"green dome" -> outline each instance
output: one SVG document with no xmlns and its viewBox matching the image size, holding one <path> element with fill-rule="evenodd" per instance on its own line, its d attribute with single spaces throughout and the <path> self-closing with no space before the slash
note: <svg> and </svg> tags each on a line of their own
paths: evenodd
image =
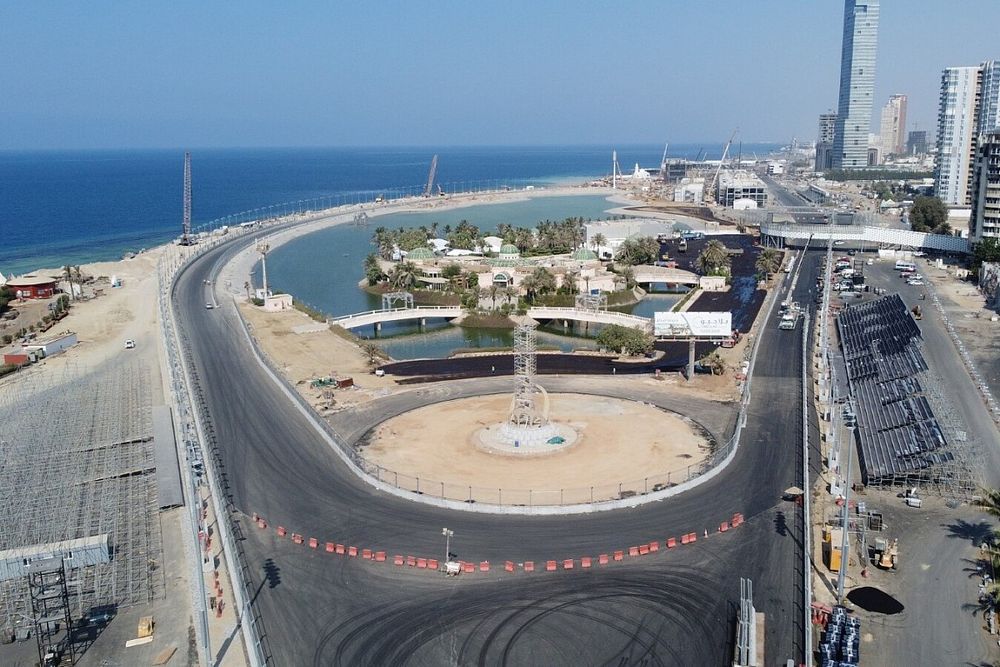
<svg viewBox="0 0 1000 667">
<path fill-rule="evenodd" d="M 508 243 L 503 245 L 499 250 L 499 254 L 504 255 L 512 254 L 513 255 L 519 255 L 520 251 L 517 246 Z"/>
<path fill-rule="evenodd" d="M 410 251 L 406 256 L 406 260 L 430 260 L 435 258 L 433 251 L 426 247 L 417 247 Z"/>
<path fill-rule="evenodd" d="M 578 261 L 584 261 L 597 260 L 598 258 L 595 252 L 584 247 L 581 247 L 572 254 L 572 259 Z"/>
</svg>

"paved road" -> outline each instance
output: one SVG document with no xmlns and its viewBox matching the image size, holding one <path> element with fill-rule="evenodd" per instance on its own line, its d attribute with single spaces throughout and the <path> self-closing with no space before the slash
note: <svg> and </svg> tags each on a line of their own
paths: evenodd
<svg viewBox="0 0 1000 667">
<path fill-rule="evenodd" d="M 274 664 L 388 664 L 410 660 L 408 664 L 518 664 L 531 654 L 539 664 L 723 664 L 731 654 L 733 601 L 738 598 L 738 576 L 754 578 L 758 610 L 767 614 L 766 648 L 771 659 L 801 658 L 801 522 L 778 499 L 784 487 L 800 483 L 800 332 L 779 332 L 772 321 L 762 332 L 754 392 L 742 446 L 732 464 L 710 483 L 675 498 L 636 509 L 568 517 L 488 516 L 448 511 L 405 501 L 372 489 L 352 474 L 254 361 L 237 324 L 233 304 L 220 300 L 220 308 L 207 310 L 202 286 L 233 248 L 226 246 L 206 253 L 178 278 L 174 292 L 175 309 L 193 359 L 236 508 L 245 515 L 255 511 L 306 535 L 400 553 L 435 554 L 442 551 L 441 526 L 456 531 L 452 551 L 464 560 L 535 560 L 593 555 L 717 524 L 718 519 L 739 511 L 751 518 L 746 526 L 677 551 L 598 571 L 511 576 L 487 575 L 449 580 L 326 555 L 248 528 L 245 546 Z M 795 299 L 810 304 L 818 256 L 805 263 Z"/>
</svg>

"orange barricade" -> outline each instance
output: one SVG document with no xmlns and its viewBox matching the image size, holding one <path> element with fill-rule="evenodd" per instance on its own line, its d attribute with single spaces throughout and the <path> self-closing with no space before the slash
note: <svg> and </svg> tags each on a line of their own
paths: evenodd
<svg viewBox="0 0 1000 667">
<path fill-rule="evenodd" d="M 426 569 L 427 567 L 427 559 L 425 558 L 418 557 L 416 560 L 416 567 L 420 569 Z"/>
<path fill-rule="evenodd" d="M 590 568 L 592 565 L 592 558 L 590 557 L 582 557 L 581 560 L 581 568 Z"/>
<path fill-rule="evenodd" d="M 683 534 L 681 537 L 681 544 L 684 545 L 688 544 L 690 541 L 690 534 Z"/>
<path fill-rule="evenodd" d="M 675 548 L 677 543 L 676 538 L 672 537 L 667 539 L 666 543 L 666 547 L 669 549 Z"/>
<path fill-rule="evenodd" d="M 613 557 L 615 561 L 622 561 L 624 557 L 624 552 L 620 550 L 618 550 L 614 552 Z"/>
<path fill-rule="evenodd" d="M 628 550 L 628 555 L 631 557 L 637 556 L 640 554 L 639 547 L 637 546 L 630 546 Z"/>
<path fill-rule="evenodd" d="M 724 521 L 720 524 L 719 528 L 719 532 L 725 532 L 729 530 L 729 522 Z"/>
<path fill-rule="evenodd" d="M 279 537 L 285 537 L 287 533 L 286 529 L 282 526 L 278 526 L 276 530 L 277 533 Z"/>
<path fill-rule="evenodd" d="M 467 573 L 471 573 L 475 572 L 475 565 L 472 563 L 462 563 L 463 572 Z"/>
<path fill-rule="evenodd" d="M 490 563 L 487 561 L 482 561 L 479 565 L 479 571 L 482 572 L 486 572 L 490 571 Z"/>
<path fill-rule="evenodd" d="M 255 523 L 256 522 L 258 521 L 260 517 L 259 516 L 255 511 L 253 514 L 252 512 L 252 519 Z"/>
<path fill-rule="evenodd" d="M 550 560 L 546 562 L 546 571 L 553 571 L 557 569 L 557 565 L 556 561 L 552 560 Z"/>
<path fill-rule="evenodd" d="M 406 560 L 407 566 L 411 567 L 415 567 L 416 565 L 416 558 L 411 555 L 407 555 Z"/>
<path fill-rule="evenodd" d="M 346 551 L 345 546 L 342 544 L 336 544 L 335 550 L 337 554 L 343 555 Z"/>
<path fill-rule="evenodd" d="M 297 544 L 302 544 L 303 542 L 303 538 L 301 535 L 293 533 L 292 536 L 292 541 Z"/>
<path fill-rule="evenodd" d="M 386 553 L 383 551 L 376 551 L 374 559 L 378 562 L 384 562 L 386 559 Z"/>
<path fill-rule="evenodd" d="M 744 518 L 742 513 L 734 513 L 731 524 L 734 528 L 740 525 L 744 522 Z"/>
<path fill-rule="evenodd" d="M 609 558 L 607 554 L 600 554 L 598 558 L 598 561 L 600 565 L 607 565 L 609 561 Z"/>
<path fill-rule="evenodd" d="M 525 561 L 523 564 L 523 568 L 525 572 L 533 572 L 534 570 L 534 562 L 532 561 Z"/>
<path fill-rule="evenodd" d="M 657 552 L 659 549 L 659 544 L 658 540 L 653 542 L 649 543 L 648 547 L 650 552 Z"/>
<path fill-rule="evenodd" d="M 266 529 L 267 527 L 267 522 L 262 518 L 261 518 L 257 520 L 257 526 L 261 529 Z"/>
<path fill-rule="evenodd" d="M 565 559 L 563 562 L 563 569 L 569 570 L 574 568 L 574 560 L 572 559 Z"/>
<path fill-rule="evenodd" d="M 333 553 L 335 549 L 335 547 L 334 543 L 329 542 L 325 542 L 325 551 L 328 553 Z"/>
<path fill-rule="evenodd" d="M 514 570 L 514 563 L 511 561 L 506 561 L 504 567 L 505 571 L 509 572 L 513 572 Z"/>
<path fill-rule="evenodd" d="M 348 556 L 351 557 L 355 557 L 358 555 L 358 551 L 356 546 L 352 546 L 348 547 Z"/>
<path fill-rule="evenodd" d="M 373 558 L 373 554 L 372 550 L 368 549 L 363 549 L 362 552 L 362 557 L 365 559 L 369 559 L 369 560 Z"/>
<path fill-rule="evenodd" d="M 317 538 L 312 537 L 308 539 L 308 543 L 309 547 L 315 549 L 318 547 L 318 542 Z"/>
<path fill-rule="evenodd" d="M 647 544 L 643 544 L 638 547 L 638 551 L 639 555 L 648 555 L 650 550 L 649 551 L 649 547 Z"/>
<path fill-rule="evenodd" d="M 438 560 L 434 559 L 428 559 L 427 566 L 428 564 L 428 569 L 438 570 L 439 565 Z"/>
<path fill-rule="evenodd" d="M 694 532 L 688 534 L 689 539 L 689 543 L 693 543 L 697 541 L 697 534 Z"/>
<path fill-rule="evenodd" d="M 404 559 L 402 555 L 395 555 L 393 561 L 394 565 L 398 566 L 402 566 L 404 563 Z"/>
</svg>

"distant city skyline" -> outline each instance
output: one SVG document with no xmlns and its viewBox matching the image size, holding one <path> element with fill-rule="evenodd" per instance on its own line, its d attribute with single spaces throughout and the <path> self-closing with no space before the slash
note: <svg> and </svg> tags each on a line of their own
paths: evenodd
<svg viewBox="0 0 1000 667">
<path fill-rule="evenodd" d="M 645 1 L 622 7 L 600 3 L 508 3 L 501 6 L 449 3 L 432 8 L 404 3 L 357 3 L 335 7 L 303 0 L 278 7 L 250 1 L 238 9 L 181 0 L 175 3 L 127 8 L 103 1 L 82 6 L 32 4 L 0 8 L 0 55 L 9 66 L 0 70 L 4 102 L 0 106 L 0 149 L 286 146 L 608 144 L 724 141 L 737 126 L 743 141 L 814 141 L 818 114 L 837 105 L 843 2 L 803 3 L 798 0 L 670 4 Z M 1000 3 L 984 0 L 954 5 L 928 0 L 882 2 L 874 102 L 877 111 L 894 92 L 909 96 L 908 129 L 934 129 L 941 70 L 957 63 L 977 63 L 994 56 L 992 28 L 1000 19 Z M 725 76 L 738 63 L 753 63 L 754 76 Z"/>
</svg>

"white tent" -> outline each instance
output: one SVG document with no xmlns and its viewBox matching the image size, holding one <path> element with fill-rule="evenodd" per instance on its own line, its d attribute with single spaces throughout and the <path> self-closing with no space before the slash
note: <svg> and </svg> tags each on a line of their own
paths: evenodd
<svg viewBox="0 0 1000 667">
<path fill-rule="evenodd" d="M 1 273 L 0 274 L 0 287 L 1 287 L 5 286 L 7 282 L 7 278 Z"/>
</svg>

